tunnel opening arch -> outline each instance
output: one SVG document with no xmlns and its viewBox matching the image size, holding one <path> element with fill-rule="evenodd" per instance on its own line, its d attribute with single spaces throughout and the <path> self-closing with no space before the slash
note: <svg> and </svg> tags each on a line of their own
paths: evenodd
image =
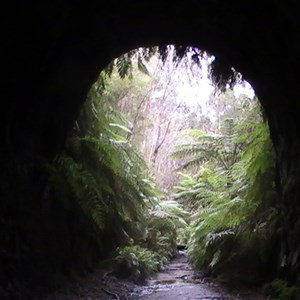
<svg viewBox="0 0 300 300">
<path fill-rule="evenodd" d="M 239 54 L 236 56 L 236 50 L 227 45 L 219 47 L 212 43 L 212 46 L 208 43 L 206 47 L 201 47 L 201 39 L 195 38 L 187 41 L 186 39 L 168 37 L 160 38 L 158 42 L 153 38 L 150 33 L 149 37 L 144 34 L 142 40 L 136 37 L 127 40 L 123 43 L 120 41 L 111 48 L 115 48 L 107 53 L 110 55 L 105 55 L 99 52 L 95 54 L 97 47 L 95 47 L 92 51 L 96 58 L 95 60 L 102 62 L 97 65 L 97 69 L 93 63 L 93 76 L 84 89 L 86 94 L 87 92 L 95 80 L 100 70 L 104 69 L 110 61 L 117 57 L 134 49 L 141 47 L 159 45 L 163 46 L 171 44 L 186 45 L 192 45 L 199 49 L 205 49 L 217 57 L 223 58 L 227 66 L 233 66 L 243 74 L 243 78 L 249 82 L 254 89 L 256 94 L 265 110 L 269 123 L 272 139 L 274 143 L 278 158 L 282 159 L 282 156 L 278 153 L 282 150 L 278 150 L 284 145 L 279 145 L 279 140 L 278 131 L 281 137 L 285 135 L 283 125 L 284 121 L 277 120 L 280 108 L 278 107 L 279 97 L 282 97 L 282 90 L 280 86 L 278 95 L 275 90 L 271 91 L 271 86 L 275 86 L 278 81 L 272 81 L 273 77 L 268 77 L 270 71 L 267 64 L 265 67 L 259 64 L 259 68 L 251 63 L 251 59 L 247 59 Z M 280 179 L 282 172 L 279 167 L 277 175 L 277 182 L 279 192 L 281 196 L 282 179 Z M 290 223 L 291 218 L 286 220 L 285 228 L 291 228 L 295 226 Z M 291 277 L 295 278 L 297 272 L 295 268 L 292 273 Z M 291 249 L 299 247 L 293 242 L 291 242 Z M 287 253 L 292 253 L 296 250 L 288 250 Z M 260 68 L 268 70 L 267 71 L 260 72 Z M 285 258 L 289 256 L 292 260 L 291 254 L 286 254 Z M 255 53 L 251 53 L 252 56 L 255 57 Z M 275 99 L 271 105 L 272 98 Z M 83 97 L 80 101 L 84 101 Z M 80 111 L 77 108 L 77 113 Z M 111 46 L 108 45 L 109 50 Z"/>
<path fill-rule="evenodd" d="M 23 202 L 38 202 L 44 192 L 45 181 L 41 180 L 38 188 L 34 187 L 39 174 L 36 170 L 37 160 L 51 158 L 63 148 L 67 133 L 77 115 L 89 89 L 99 73 L 112 59 L 125 52 L 138 47 L 159 44 L 190 44 L 225 58 L 243 74 L 245 78 L 255 89 L 256 93 L 266 110 L 278 159 L 278 177 L 283 219 L 283 251 L 285 255 L 285 266 L 291 278 L 299 278 L 300 226 L 298 221 L 299 209 L 299 185 L 300 179 L 299 154 L 300 150 L 299 127 L 298 117 L 300 113 L 299 104 L 299 89 L 296 90 L 299 59 L 299 49 L 294 28 L 300 25 L 294 19 L 295 3 L 282 14 L 282 5 L 277 2 L 270 10 L 270 4 L 267 0 L 254 5 L 246 3 L 229 6 L 220 1 L 206 1 L 201 9 L 194 1 L 188 1 L 179 8 L 169 4 L 163 4 L 153 1 L 148 8 L 124 1 L 120 6 L 114 2 L 103 5 L 95 1 L 89 6 L 82 6 L 79 2 L 71 5 L 51 6 L 45 11 L 43 5 L 37 7 L 21 5 L 21 18 L 17 21 L 18 13 L 13 17 L 9 24 L 15 21 L 14 31 L 8 34 L 8 42 L 3 46 L 7 51 L 5 66 L 14 79 L 17 72 L 22 80 L 8 80 L 11 94 L 4 106 L 9 112 L 2 117 L 2 131 L 4 144 L 2 149 L 3 157 L 10 157 L 3 164 L 2 179 L 7 183 L 4 187 L 3 207 L 8 216 L 15 216 L 14 208 L 8 202 L 21 206 Z M 20 227 L 25 222 L 12 219 Z M 34 203 L 33 210 L 39 211 L 40 207 Z M 17 249 L 11 256 L 18 257 Z M 17 171 L 12 171 L 11 166 L 16 166 Z M 281 53 L 287 53 L 283 61 Z M 21 46 L 24 51 L 17 51 Z M 18 94 L 22 89 L 22 97 Z M 28 12 L 29 17 L 23 12 Z"/>
<path fill-rule="evenodd" d="M 126 92 L 125 93 L 126 95 Z M 128 94 L 127 93 L 127 95 L 128 95 Z"/>
</svg>

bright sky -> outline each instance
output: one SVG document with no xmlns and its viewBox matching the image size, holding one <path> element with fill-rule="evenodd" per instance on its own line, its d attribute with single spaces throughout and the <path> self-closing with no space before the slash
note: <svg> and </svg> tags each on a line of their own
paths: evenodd
<svg viewBox="0 0 300 300">
<path fill-rule="evenodd" d="M 201 73 L 203 78 L 195 77 L 189 80 L 181 73 L 180 80 L 176 86 L 176 90 L 178 95 L 178 101 L 180 102 L 182 101 L 186 103 L 191 107 L 195 107 L 195 106 L 200 104 L 202 108 L 203 114 L 209 114 L 209 106 L 208 104 L 209 96 L 213 93 L 215 89 L 212 83 L 208 77 L 208 69 L 206 64 L 204 64 Z M 234 92 L 237 97 L 241 94 L 245 94 L 252 98 L 254 97 L 255 93 L 251 86 L 247 81 L 243 85 L 239 84 L 234 87 Z"/>
<path fill-rule="evenodd" d="M 211 109 L 209 106 L 208 101 L 210 96 L 215 90 L 215 89 L 209 77 L 208 65 L 214 58 L 213 56 L 209 57 L 208 55 L 201 58 L 201 69 L 195 65 L 188 63 L 188 66 L 184 66 L 184 65 L 174 69 L 170 72 L 170 69 L 166 69 L 165 81 L 169 80 L 170 73 L 172 76 L 171 84 L 175 89 L 177 95 L 177 99 L 178 103 L 184 102 L 192 108 L 201 105 L 202 109 L 202 113 L 211 116 Z M 244 81 L 243 85 L 237 85 L 234 87 L 234 91 L 237 97 L 240 94 L 245 94 L 252 98 L 254 97 L 254 92 L 250 84 Z"/>
</svg>

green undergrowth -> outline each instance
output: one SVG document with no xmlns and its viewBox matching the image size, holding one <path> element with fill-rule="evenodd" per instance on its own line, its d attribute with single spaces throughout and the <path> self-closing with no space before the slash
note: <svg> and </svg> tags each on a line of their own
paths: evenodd
<svg viewBox="0 0 300 300">
<path fill-rule="evenodd" d="M 186 160 L 182 167 L 185 172 L 180 174 L 182 179 L 175 189 L 174 198 L 188 208 L 192 215 L 192 220 L 187 229 L 188 235 L 188 257 L 195 268 L 208 270 L 215 277 L 221 281 L 234 285 L 259 285 L 271 279 L 279 269 L 280 253 L 281 249 L 279 245 L 280 235 L 278 230 L 280 219 L 274 182 L 275 174 L 275 155 L 270 138 L 267 124 L 259 116 L 259 105 L 254 105 L 247 113 L 244 120 L 236 122 L 232 119 L 224 119 L 222 130 L 219 134 L 213 134 L 194 129 L 188 132 L 195 142 L 179 145 L 173 156 L 177 158 Z M 194 174 L 188 172 L 192 169 Z"/>
<path fill-rule="evenodd" d="M 272 282 L 265 284 L 264 288 L 264 292 L 268 297 L 268 299 L 273 300 L 295 300 L 300 299 L 300 290 L 299 286 L 294 285 L 290 285 L 287 281 L 280 279 L 274 279 Z"/>
<path fill-rule="evenodd" d="M 117 249 L 117 254 L 114 260 L 115 262 L 115 272 L 119 275 L 131 278 L 136 282 L 141 282 L 147 278 L 151 275 L 156 271 L 158 271 L 163 261 L 159 256 L 158 253 L 149 250 L 138 245 L 132 246 L 127 246 Z"/>
<path fill-rule="evenodd" d="M 74 203 L 78 209 L 78 214 L 87 220 L 91 225 L 87 234 L 88 244 L 94 245 L 96 256 L 99 260 L 113 258 L 112 264 L 116 274 L 130 278 L 137 282 L 141 281 L 160 269 L 174 254 L 176 250 L 177 230 L 186 225 L 183 218 L 184 212 L 177 203 L 169 203 L 162 201 L 163 195 L 156 187 L 155 181 L 138 149 L 127 140 L 129 131 L 127 119 L 115 107 L 104 101 L 103 95 L 105 88 L 102 74 L 99 78 L 98 83 L 94 85 L 75 125 L 72 136 L 68 139 L 65 152 L 57 157 L 47 167 L 50 177 L 52 195 L 66 211 Z"/>
<path fill-rule="evenodd" d="M 137 283 L 142 283 L 155 272 L 160 271 L 164 265 L 170 261 L 176 254 L 177 248 L 177 244 L 180 238 L 180 233 L 186 225 L 186 221 L 180 216 L 188 214 L 176 203 L 162 201 L 150 209 L 147 213 L 146 222 L 147 226 L 145 238 L 137 244 L 118 248 L 116 252 L 116 256 L 114 260 L 114 267 L 116 274 L 131 278 Z"/>
</svg>

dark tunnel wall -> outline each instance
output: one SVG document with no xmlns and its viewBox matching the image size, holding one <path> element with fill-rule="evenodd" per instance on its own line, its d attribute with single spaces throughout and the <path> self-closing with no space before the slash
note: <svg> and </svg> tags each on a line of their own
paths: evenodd
<svg viewBox="0 0 300 300">
<path fill-rule="evenodd" d="M 282 252 L 286 259 L 286 271 L 292 279 L 300 275 L 300 226 L 299 221 L 300 205 L 299 201 L 300 183 L 300 91 L 298 85 L 298 71 L 300 67 L 300 46 L 299 5 L 294 0 L 280 1 L 231 1 L 209 0 L 205 1 L 187 0 L 177 4 L 172 1 L 60 1 L 27 1 L 6 9 L 2 37 L 2 64 L 3 86 L 1 124 L 1 202 L 0 207 L 2 246 L 0 260 L 4 270 L 9 270 L 10 278 L 14 278 L 21 255 L 23 265 L 30 264 L 34 258 L 18 246 L 24 240 L 29 241 L 34 224 L 43 223 L 43 217 L 57 218 L 53 203 L 49 203 L 47 192 L 47 176 L 40 170 L 42 165 L 63 149 L 66 137 L 85 99 L 87 92 L 99 73 L 112 59 L 125 52 L 140 46 L 171 44 L 191 45 L 222 57 L 244 75 L 254 88 L 265 109 L 278 159 L 278 182 L 284 226 L 282 237 Z M 51 246 L 46 254 L 38 259 L 52 256 L 56 248 Z M 45 228 L 49 235 L 59 229 L 55 228 Z M 3 270 L 0 279 L 6 281 L 7 277 Z M 24 226 L 29 218 L 32 225 Z M 43 225 L 37 234 L 42 234 Z M 18 219 L 23 214 L 23 220 Z"/>
</svg>

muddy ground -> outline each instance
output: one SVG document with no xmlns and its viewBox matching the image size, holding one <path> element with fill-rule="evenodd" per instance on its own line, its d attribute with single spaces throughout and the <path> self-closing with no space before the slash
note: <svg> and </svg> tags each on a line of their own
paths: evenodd
<svg viewBox="0 0 300 300">
<path fill-rule="evenodd" d="M 137 285 L 127 280 L 117 278 L 108 270 L 100 270 L 83 279 L 78 282 L 65 285 L 55 293 L 48 296 L 44 300 L 109 300 L 113 299 L 122 300 L 133 300 L 137 299 L 152 300 L 200 300 L 204 299 L 225 300 L 262 300 L 267 298 L 260 294 L 252 291 L 242 290 L 236 291 L 230 290 L 216 282 L 203 272 L 197 272 L 193 271 L 187 260 L 186 255 L 179 255 L 174 259 L 160 272 L 155 274 L 142 285 Z"/>
</svg>

